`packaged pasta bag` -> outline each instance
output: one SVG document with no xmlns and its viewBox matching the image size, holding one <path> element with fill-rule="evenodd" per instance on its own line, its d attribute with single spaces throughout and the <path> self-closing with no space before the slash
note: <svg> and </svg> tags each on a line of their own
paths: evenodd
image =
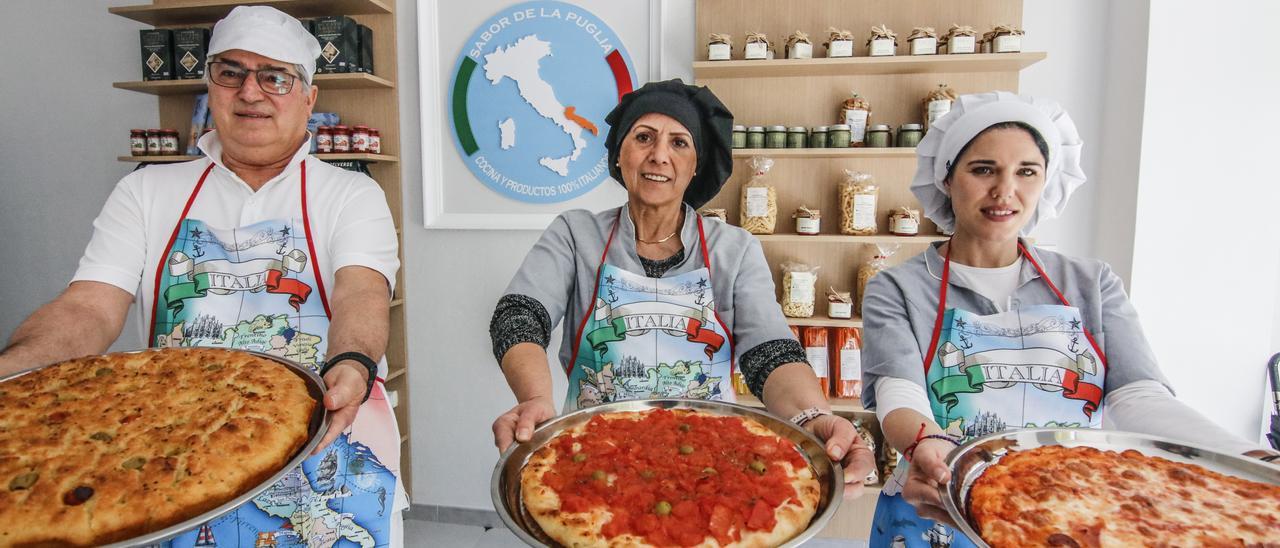
<svg viewBox="0 0 1280 548">
<path fill-rule="evenodd" d="M 834 391 L 834 396 L 840 398 L 859 398 L 862 390 L 860 349 L 861 345 L 861 329 L 849 327 L 832 328 L 830 335 L 831 339 L 829 356 L 830 366 L 830 374 Z"/>
<path fill-rule="evenodd" d="M 785 262 L 780 265 L 783 273 L 782 286 L 782 309 L 785 316 L 795 318 L 808 318 L 813 316 L 815 307 L 817 275 L 819 267 L 793 262 Z"/>
<path fill-rule="evenodd" d="M 805 327 L 801 329 L 802 337 L 802 344 L 808 361 L 818 379 L 824 394 L 829 394 L 829 369 L 828 338 L 827 327 Z"/>
<path fill-rule="evenodd" d="M 874 235 L 878 232 L 877 215 L 878 188 L 871 174 L 852 170 L 845 170 L 846 178 L 841 184 L 839 195 L 841 207 L 841 233 L 848 235 Z"/>
<path fill-rule="evenodd" d="M 898 248 L 898 244 L 876 244 L 877 252 L 871 259 L 859 267 L 856 280 L 857 292 L 855 303 L 855 315 L 862 317 L 862 304 L 865 297 L 867 284 L 874 275 L 888 268 L 888 258 L 895 254 Z"/>
<path fill-rule="evenodd" d="M 773 159 L 767 157 L 757 156 L 751 158 L 747 163 L 753 174 L 751 178 L 742 188 L 740 208 L 740 226 L 752 234 L 773 234 L 776 228 L 777 214 L 777 192 L 775 187 L 766 180 L 765 176 L 774 163 Z"/>
</svg>

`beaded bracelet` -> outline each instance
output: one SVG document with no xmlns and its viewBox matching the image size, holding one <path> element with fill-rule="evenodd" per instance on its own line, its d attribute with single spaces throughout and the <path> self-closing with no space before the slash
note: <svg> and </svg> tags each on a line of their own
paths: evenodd
<svg viewBox="0 0 1280 548">
<path fill-rule="evenodd" d="M 902 451 L 902 455 L 907 462 L 911 462 L 914 451 L 920 442 L 927 439 L 937 439 L 949 442 L 957 446 L 961 445 L 961 441 L 952 436 L 944 434 L 933 434 L 925 435 L 924 431 L 927 425 L 923 422 L 917 434 L 914 442 L 907 447 Z"/>
</svg>

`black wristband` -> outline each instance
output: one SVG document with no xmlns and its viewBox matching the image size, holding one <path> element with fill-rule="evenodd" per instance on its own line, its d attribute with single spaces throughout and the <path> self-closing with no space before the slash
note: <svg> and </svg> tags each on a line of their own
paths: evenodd
<svg viewBox="0 0 1280 548">
<path fill-rule="evenodd" d="M 368 376 L 365 395 L 361 401 L 362 404 L 367 401 L 371 393 L 372 387 L 376 379 L 378 368 L 378 364 L 368 356 L 358 352 L 352 351 L 339 354 L 328 359 L 318 372 L 322 378 L 333 367 L 342 361 L 348 360 L 355 361 L 367 369 Z"/>
</svg>

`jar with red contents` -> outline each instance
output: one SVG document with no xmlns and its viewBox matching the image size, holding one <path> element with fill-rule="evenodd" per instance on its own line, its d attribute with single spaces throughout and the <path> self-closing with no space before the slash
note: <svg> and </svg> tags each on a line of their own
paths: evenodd
<svg viewBox="0 0 1280 548">
<path fill-rule="evenodd" d="M 160 139 L 161 155 L 174 156 L 179 154 L 179 135 L 176 129 L 166 129 L 161 131 Z"/>
<path fill-rule="evenodd" d="M 333 153 L 333 136 L 332 129 L 328 126 L 320 126 L 317 128 L 316 139 L 316 153 Z"/>
<path fill-rule="evenodd" d="M 152 155 L 157 156 L 162 154 L 161 141 L 161 134 L 162 130 L 158 129 L 149 129 L 145 131 L 146 138 L 145 142 L 146 146 L 146 155 Z"/>
<path fill-rule="evenodd" d="M 333 127 L 332 137 L 334 153 L 351 153 L 351 131 L 346 125 L 338 125 Z"/>
<path fill-rule="evenodd" d="M 132 156 L 145 156 L 147 153 L 147 134 L 146 130 L 140 129 L 132 129 L 130 132 L 130 150 Z"/>
<path fill-rule="evenodd" d="M 367 126 L 363 125 L 355 125 L 352 131 L 351 140 L 351 151 L 357 153 L 367 153 L 369 150 L 369 130 Z"/>
<path fill-rule="evenodd" d="M 381 139 L 379 130 L 375 128 L 371 128 L 369 131 L 369 152 L 373 154 L 381 154 Z"/>
</svg>

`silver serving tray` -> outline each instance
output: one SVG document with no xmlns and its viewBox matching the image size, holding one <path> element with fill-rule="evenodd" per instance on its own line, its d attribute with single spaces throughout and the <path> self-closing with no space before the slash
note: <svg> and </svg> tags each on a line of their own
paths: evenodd
<svg viewBox="0 0 1280 548">
<path fill-rule="evenodd" d="M 1028 450 L 1043 446 L 1057 445 L 1069 447 L 1085 446 L 1119 452 L 1131 449 L 1152 457 L 1160 457 L 1171 461 L 1194 464 L 1219 473 L 1268 484 L 1280 485 L 1280 466 L 1241 456 L 1226 454 L 1204 447 L 1150 435 L 1110 430 L 1061 428 L 1012 430 L 994 434 L 972 440 L 953 450 L 944 461 L 951 473 L 950 482 L 940 487 L 942 502 L 957 528 L 979 547 L 990 548 L 977 533 L 969 517 L 969 491 L 974 483 L 988 467 L 997 462 L 1011 450 Z"/>
<path fill-rule="evenodd" d="M 235 350 L 280 363 L 304 381 L 310 394 L 318 402 L 309 421 L 307 440 L 294 456 L 278 471 L 261 483 L 217 507 L 182 522 L 129 539 L 108 545 L 109 548 L 156 545 L 218 518 L 249 501 L 278 481 L 289 471 L 301 464 L 319 443 L 328 427 L 329 413 L 322 403 L 327 390 L 319 375 L 307 367 L 294 361 L 255 351 Z M 58 364 L 51 365 L 20 372 L 0 379 L 0 383 L 25 374 Z M 150 349 L 122 352 L 128 354 L 156 351 Z"/>
<path fill-rule="evenodd" d="M 820 496 L 816 512 L 808 527 L 781 547 L 787 548 L 798 547 L 823 529 L 835 514 L 841 502 L 844 485 L 843 468 L 831 461 L 822 442 L 807 431 L 785 420 L 763 411 L 740 405 L 708 400 L 684 399 L 653 399 L 649 400 L 632 400 L 601 405 L 568 413 L 543 424 L 534 431 L 529 442 L 514 444 L 503 453 L 495 466 L 491 482 L 491 496 L 496 510 L 508 528 L 525 543 L 534 547 L 560 547 L 557 543 L 544 533 L 522 503 L 520 475 L 523 468 L 532 454 L 561 432 L 584 423 L 600 413 L 644 411 L 651 409 L 687 409 L 727 416 L 743 416 L 756 420 L 777 434 L 795 442 L 813 470 L 820 486 Z"/>
</svg>

